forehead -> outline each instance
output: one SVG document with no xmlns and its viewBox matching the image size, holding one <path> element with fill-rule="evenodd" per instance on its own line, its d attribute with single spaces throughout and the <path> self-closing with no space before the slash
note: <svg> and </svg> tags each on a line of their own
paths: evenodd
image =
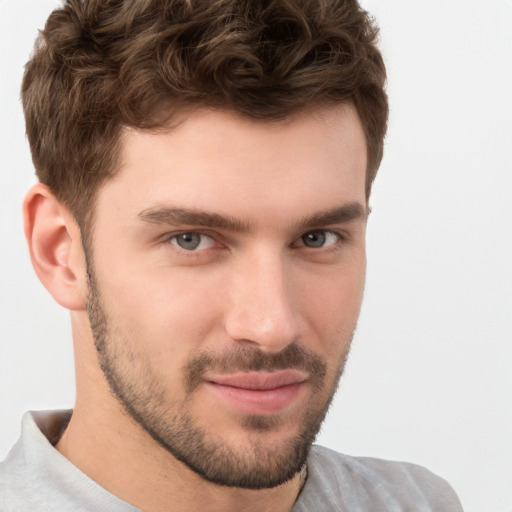
<svg viewBox="0 0 512 512">
<path fill-rule="evenodd" d="M 98 209 L 114 208 L 127 213 L 129 209 L 140 211 L 156 206 L 169 204 L 175 207 L 192 207 L 231 215 L 253 216 L 262 210 L 274 215 L 279 210 L 291 214 L 298 209 L 324 209 L 345 202 L 359 201 L 365 204 L 366 140 L 356 110 L 347 104 L 333 107 L 306 111 L 282 121 L 251 120 L 228 111 L 210 110 L 197 110 L 183 118 L 171 129 L 157 133 L 125 128 L 122 137 L 121 165 L 118 173 L 101 188 L 98 198 Z"/>
</svg>

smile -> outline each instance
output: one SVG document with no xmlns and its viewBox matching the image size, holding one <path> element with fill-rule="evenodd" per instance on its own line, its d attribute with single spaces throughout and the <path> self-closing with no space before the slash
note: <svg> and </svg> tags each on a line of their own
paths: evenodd
<svg viewBox="0 0 512 512">
<path fill-rule="evenodd" d="M 207 388 L 229 405 L 246 414 L 274 414 L 282 411 L 296 402 L 301 391 L 305 387 L 308 377 L 306 373 L 296 370 L 284 370 L 273 372 L 246 372 L 229 375 L 215 376 L 206 379 Z"/>
</svg>

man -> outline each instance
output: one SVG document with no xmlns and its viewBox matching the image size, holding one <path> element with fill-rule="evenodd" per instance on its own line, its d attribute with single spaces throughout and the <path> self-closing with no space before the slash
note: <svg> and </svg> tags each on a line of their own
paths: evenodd
<svg viewBox="0 0 512 512">
<path fill-rule="evenodd" d="M 361 304 L 365 273 L 365 235 L 370 189 L 381 159 L 387 118 L 384 65 L 375 44 L 377 30 L 355 1 L 244 2 L 71 0 L 51 15 L 25 73 L 22 95 L 33 158 L 40 182 L 29 191 L 24 202 L 25 231 L 35 272 L 57 302 L 71 311 L 76 363 L 77 397 L 73 412 L 27 413 L 21 438 L 0 468 L 0 510 L 109 510 L 130 511 L 253 510 L 292 511 L 321 510 L 462 510 L 450 486 L 421 467 L 372 459 L 352 458 L 312 445 L 343 373 Z"/>
</svg>

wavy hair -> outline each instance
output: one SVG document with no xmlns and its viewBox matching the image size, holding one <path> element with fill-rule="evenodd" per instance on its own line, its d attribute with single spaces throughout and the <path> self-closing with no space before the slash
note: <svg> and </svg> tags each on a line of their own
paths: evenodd
<svg viewBox="0 0 512 512">
<path fill-rule="evenodd" d="M 310 106 L 334 103 L 352 103 L 356 108 L 366 135 L 368 157 L 366 192 L 368 196 L 382 157 L 388 114 L 384 63 L 376 44 L 378 30 L 372 18 L 353 0 L 67 0 L 62 7 L 52 12 L 39 36 L 32 56 L 26 67 L 22 88 L 22 97 L 28 137 L 38 178 L 71 210 L 79 223 L 86 224 L 92 212 L 96 192 L 103 182 L 115 174 L 120 152 L 120 134 L 123 126 L 147 129 L 161 129 L 172 123 L 172 113 L 188 106 L 209 106 L 229 109 L 258 120 L 280 120 Z"/>
</svg>

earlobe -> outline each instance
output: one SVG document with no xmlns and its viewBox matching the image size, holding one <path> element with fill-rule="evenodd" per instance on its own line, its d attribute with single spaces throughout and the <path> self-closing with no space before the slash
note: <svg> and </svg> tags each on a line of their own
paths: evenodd
<svg viewBox="0 0 512 512">
<path fill-rule="evenodd" d="M 76 222 L 69 210 L 61 203 L 45 185 L 38 183 L 31 188 L 25 198 L 23 205 L 25 235 L 27 240 L 31 259 L 34 269 L 41 282 L 59 304 L 71 310 L 85 310 L 87 289 L 85 262 L 81 240 L 80 231 Z"/>
</svg>

